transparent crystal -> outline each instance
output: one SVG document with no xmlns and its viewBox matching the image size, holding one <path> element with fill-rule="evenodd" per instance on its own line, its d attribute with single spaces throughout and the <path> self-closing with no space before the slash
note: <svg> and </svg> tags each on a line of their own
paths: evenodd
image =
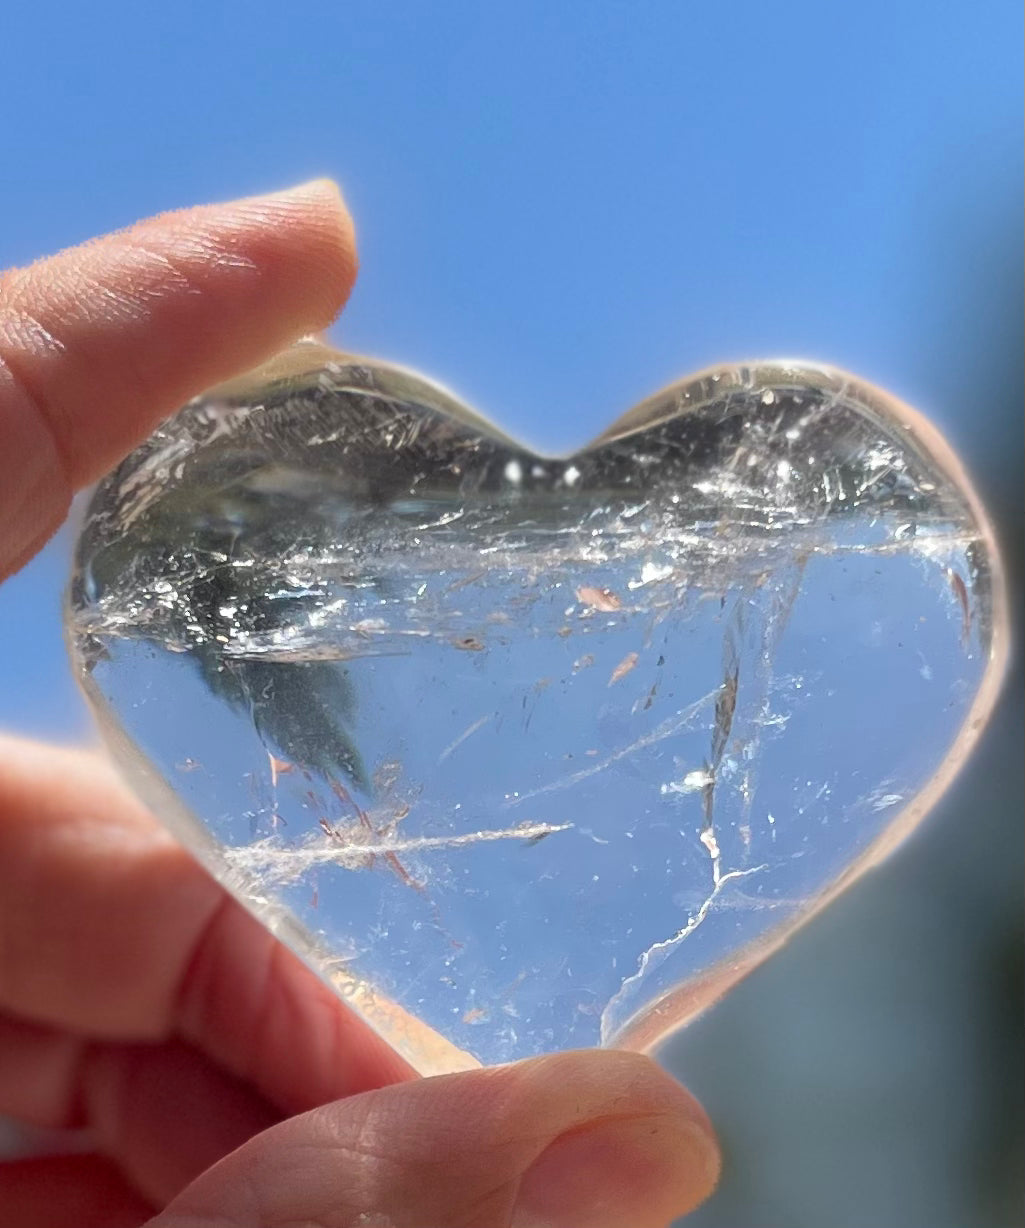
<svg viewBox="0 0 1025 1228">
<path fill-rule="evenodd" d="M 220 880 L 424 1071 L 600 1043 L 647 1048 L 717 997 L 814 911 L 913 828 L 963 759 L 991 707 L 1005 640 L 1000 575 L 981 509 L 948 449 L 918 414 L 832 369 L 784 364 L 723 367 L 665 389 L 569 459 L 541 456 L 509 439 L 437 386 L 403 370 L 302 342 L 270 365 L 183 408 L 98 487 L 81 530 L 67 620 L 75 666 L 110 745 L 137 791 Z"/>
</svg>

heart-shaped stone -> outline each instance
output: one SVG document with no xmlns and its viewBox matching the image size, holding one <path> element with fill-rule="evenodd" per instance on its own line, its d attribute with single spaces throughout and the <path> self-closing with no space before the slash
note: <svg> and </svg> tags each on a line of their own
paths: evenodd
<svg viewBox="0 0 1025 1228">
<path fill-rule="evenodd" d="M 135 788 L 207 867 L 423 1070 L 512 1059 L 556 1048 L 604 1042 L 646 1049 L 711 1001 L 917 824 L 964 758 L 992 705 L 1007 637 L 999 566 L 981 508 L 948 448 L 921 417 L 846 374 L 785 363 L 717 368 L 659 392 L 570 459 L 535 455 L 419 376 L 305 342 L 251 376 L 197 399 L 164 425 L 98 487 L 81 532 L 67 618 L 75 665 L 107 738 Z"/>
</svg>

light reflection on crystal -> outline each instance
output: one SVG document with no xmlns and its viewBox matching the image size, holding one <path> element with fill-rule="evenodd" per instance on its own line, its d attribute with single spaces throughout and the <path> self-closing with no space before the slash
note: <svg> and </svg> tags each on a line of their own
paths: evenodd
<svg viewBox="0 0 1025 1228">
<path fill-rule="evenodd" d="M 653 1042 L 723 990 L 830 892 L 916 822 L 967 750 L 989 708 L 1003 650 L 999 577 L 981 512 L 942 444 L 920 420 L 854 380 L 822 369 L 778 365 L 724 368 L 658 393 L 569 460 L 535 456 L 418 376 L 306 343 L 255 375 L 192 403 L 123 463 L 97 490 L 81 535 L 69 607 L 69 637 L 83 684 L 133 784 L 215 874 L 423 1068 L 506 1060 L 569 1045 Z"/>
</svg>

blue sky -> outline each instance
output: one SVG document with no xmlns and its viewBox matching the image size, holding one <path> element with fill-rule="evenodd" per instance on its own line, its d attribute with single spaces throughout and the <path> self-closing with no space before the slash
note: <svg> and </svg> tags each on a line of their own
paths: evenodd
<svg viewBox="0 0 1025 1228">
<path fill-rule="evenodd" d="M 305 3 L 39 3 L 0 6 L 0 267 L 21 263 L 159 210 L 263 190 L 324 173 L 339 179 L 357 219 L 363 263 L 358 287 L 333 336 L 343 346 L 393 359 L 444 380 L 509 430 L 548 450 L 587 440 L 641 396 L 680 374 L 721 360 L 781 354 L 833 361 L 889 388 L 933 416 L 965 455 L 984 496 L 998 513 L 1020 506 L 1022 13 L 1018 0 L 868 0 L 859 4 L 612 0 Z M 0 592 L 0 727 L 71 739 L 87 728 L 61 645 L 59 603 L 68 561 L 61 539 Z M 768 1065 L 789 1071 L 786 1096 L 799 1086 L 807 1044 L 789 1068 L 777 1050 Z M 803 1137 L 787 1194 L 809 1182 Z M 866 1049 L 865 1068 L 895 1077 L 882 1050 Z M 913 1041 L 944 1013 L 929 1009 L 906 1028 Z M 863 957 L 882 968 L 888 932 Z M 960 1045 L 966 1024 L 951 1014 L 951 1045 Z M 850 924 L 872 943 L 871 913 Z M 917 1054 L 887 1033 L 904 1066 Z M 851 983 L 844 958 L 826 948 L 829 962 Z M 835 1020 L 815 1032 L 825 1045 Z M 916 1221 L 940 1224 L 936 1209 Z"/>
<path fill-rule="evenodd" d="M 340 180 L 358 220 L 363 264 L 358 288 L 334 335 L 341 344 L 422 368 L 537 445 L 556 449 L 584 441 L 641 396 L 682 373 L 724 359 L 781 354 L 831 360 L 885 385 L 932 413 L 962 446 L 979 451 L 997 428 L 963 395 L 1006 315 L 966 302 L 966 278 L 1019 270 L 1021 17 L 1014 3 L 612 3 L 307 3 L 300 7 L 257 3 L 10 5 L 0 14 L 0 266 L 20 263 L 158 210 L 270 188 L 323 173 Z M 0 656 L 0 723 L 71 733 L 79 718 L 64 671 L 54 614 L 64 561 L 58 549 L 0 596 L 0 642 L 20 648 Z"/>
<path fill-rule="evenodd" d="M 267 188 L 325 172 L 342 182 L 360 227 L 364 274 L 336 336 L 344 343 L 423 367 L 537 442 L 560 446 L 579 440 L 654 386 L 710 361 L 782 352 L 836 360 L 923 404 L 933 402 L 921 334 L 952 287 L 970 230 L 990 232 L 1020 191 L 1020 18 L 1014 3 L 610 3 L 375 3 L 10 6 L 0 21 L 3 191 L 0 207 L 0 260 L 14 264 L 160 209 Z M 951 422 L 952 408 L 931 406 Z"/>
<path fill-rule="evenodd" d="M 339 344 L 417 367 L 450 385 L 508 429 L 547 450 L 583 443 L 640 397 L 680 374 L 721 360 L 780 355 L 828 360 L 884 385 L 934 416 L 966 456 L 990 501 L 1001 502 L 1001 456 L 1021 454 L 1021 415 L 993 403 L 990 368 L 1021 343 L 1021 18 L 1015 2 L 721 3 L 379 3 L 308 3 L 300 7 L 254 3 L 10 5 L 0 17 L 0 267 L 20 263 L 163 209 L 267 189 L 324 173 L 340 180 L 358 222 L 363 269 L 350 305 L 332 333 Z M 0 725 L 73 737 L 83 725 L 64 661 L 58 617 L 67 546 L 59 542 L 0 594 Z"/>
</svg>

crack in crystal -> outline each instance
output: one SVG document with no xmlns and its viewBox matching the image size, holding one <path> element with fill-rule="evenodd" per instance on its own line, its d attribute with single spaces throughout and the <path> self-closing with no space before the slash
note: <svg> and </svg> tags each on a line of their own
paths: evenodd
<svg viewBox="0 0 1025 1228">
<path fill-rule="evenodd" d="M 768 863 L 746 869 L 729 871 L 723 876 L 720 871 L 721 855 L 712 832 L 702 832 L 703 842 L 709 852 L 713 869 L 713 888 L 696 912 L 689 917 L 687 923 L 669 938 L 655 942 L 641 954 L 636 972 L 624 980 L 617 991 L 609 1000 L 602 1012 L 600 1023 L 601 1045 L 607 1045 L 615 1032 L 619 1030 L 619 1025 L 612 1022 L 612 1015 L 634 989 L 652 972 L 663 963 L 668 954 L 693 934 L 705 920 L 721 892 L 730 882 L 767 870 Z"/>
<path fill-rule="evenodd" d="M 509 799 L 504 804 L 505 809 L 512 808 L 539 796 L 573 786 L 583 780 L 605 771 L 615 763 L 636 752 L 651 746 L 689 727 L 704 707 L 716 698 L 720 691 L 716 688 L 662 722 L 653 730 L 611 754 L 603 760 L 577 772 Z"/>
<path fill-rule="evenodd" d="M 447 759 L 465 742 L 493 719 L 494 713 L 487 713 L 469 726 L 441 752 L 437 760 L 439 764 Z"/>
</svg>

